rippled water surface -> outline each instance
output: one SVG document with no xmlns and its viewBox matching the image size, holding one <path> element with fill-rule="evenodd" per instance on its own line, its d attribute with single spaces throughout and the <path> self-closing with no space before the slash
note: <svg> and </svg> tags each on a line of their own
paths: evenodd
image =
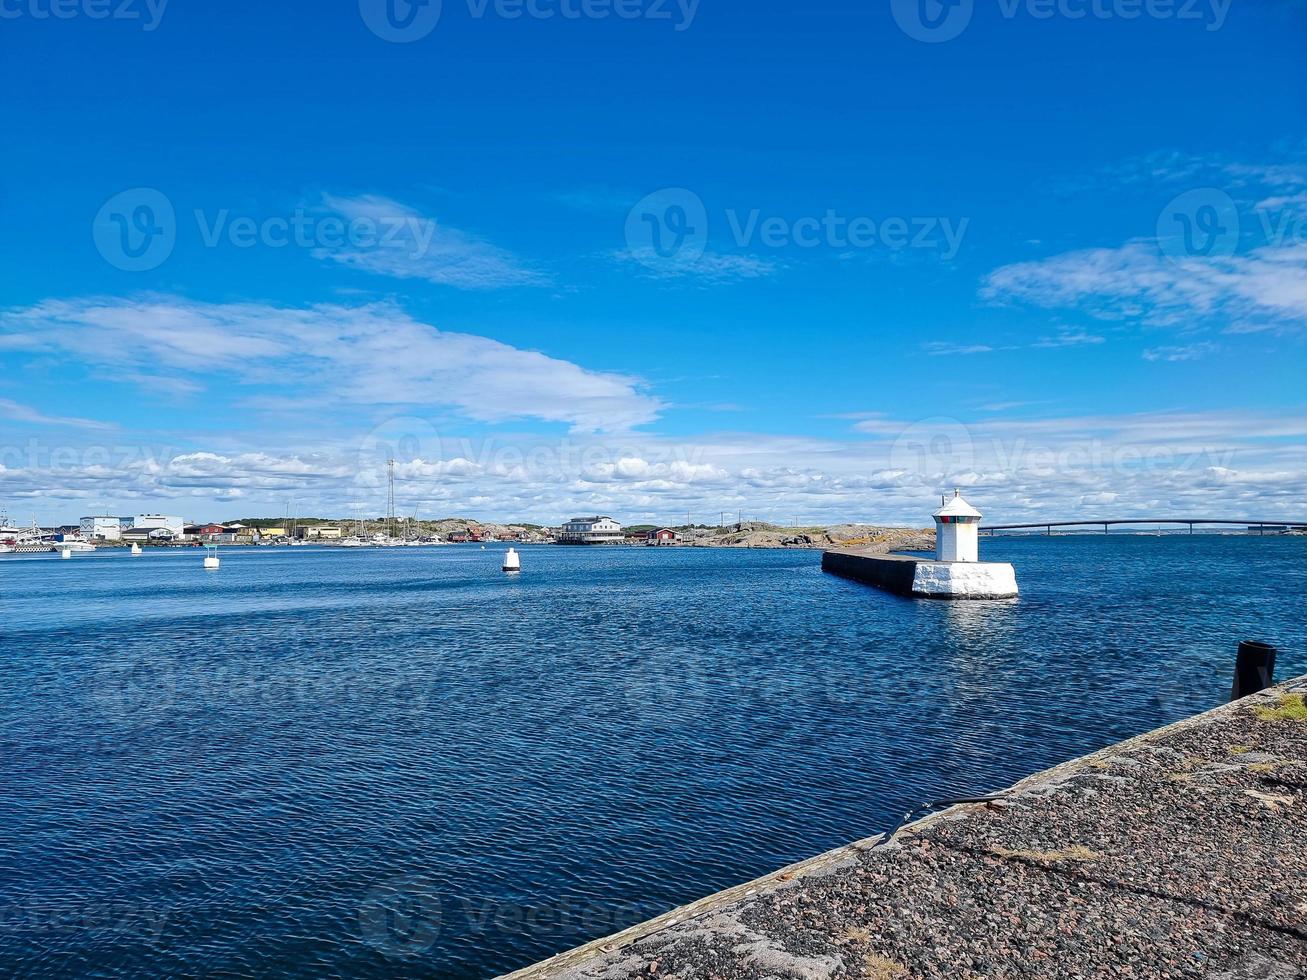
<svg viewBox="0 0 1307 980">
<path fill-rule="evenodd" d="M 1010 603 L 908 601 L 820 573 L 818 552 L 525 548 L 523 576 L 501 575 L 497 547 L 387 550 L 226 549 L 219 572 L 203 573 L 198 552 L 0 558 L 0 975 L 491 976 L 892 824 L 921 799 L 994 790 L 1036 770 L 1217 704 L 1227 697 L 1235 642 L 1256 636 L 1281 646 L 1279 677 L 1307 671 L 1300 597 L 1307 592 L 1307 538 L 1110 536 L 985 540 L 986 557 L 1015 561 L 1023 597 Z"/>
</svg>

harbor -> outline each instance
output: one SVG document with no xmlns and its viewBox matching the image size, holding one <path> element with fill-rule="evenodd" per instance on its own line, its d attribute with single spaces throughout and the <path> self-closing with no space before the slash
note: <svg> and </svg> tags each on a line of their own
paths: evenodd
<svg viewBox="0 0 1307 980">
<path fill-rule="evenodd" d="M 151 0 L 0 0 L 11 151 L 0 155 L 0 200 L 10 231 L 0 317 L 0 980 L 1307 980 L 1307 130 L 1307 0 L 901 0 L 807 4 L 754 0 L 362 0 L 319 5 Z"/>
</svg>

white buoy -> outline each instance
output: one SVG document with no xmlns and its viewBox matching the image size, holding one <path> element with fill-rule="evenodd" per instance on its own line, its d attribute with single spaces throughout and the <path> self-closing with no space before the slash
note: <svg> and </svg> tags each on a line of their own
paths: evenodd
<svg viewBox="0 0 1307 980">
<path fill-rule="evenodd" d="M 515 573 L 521 571 L 520 557 L 514 549 L 510 548 L 504 558 L 502 570 L 507 573 Z"/>
<path fill-rule="evenodd" d="M 71 549 L 67 548 L 63 548 L 61 551 L 61 559 L 72 559 L 72 554 Z"/>
<path fill-rule="evenodd" d="M 203 563 L 203 567 L 206 569 L 218 569 L 220 566 L 219 558 L 211 556 L 205 556 Z"/>
<path fill-rule="evenodd" d="M 206 556 L 203 561 L 203 567 L 207 570 L 216 570 L 221 566 L 217 554 L 217 549 L 216 545 L 206 545 Z"/>
<path fill-rule="evenodd" d="M 142 554 L 142 550 L 139 544 L 135 543 L 132 543 L 130 551 L 130 554 L 134 556 L 138 556 Z"/>
</svg>

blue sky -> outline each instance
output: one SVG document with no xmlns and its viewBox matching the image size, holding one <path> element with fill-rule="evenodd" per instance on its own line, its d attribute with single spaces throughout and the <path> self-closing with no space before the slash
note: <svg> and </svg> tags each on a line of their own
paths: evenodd
<svg viewBox="0 0 1307 980">
<path fill-rule="evenodd" d="M 99 511 L 175 510 L 192 519 L 381 509 L 380 461 L 398 458 L 400 510 L 548 522 L 595 510 L 632 521 L 715 520 L 723 510 L 776 521 L 922 520 L 942 487 L 962 485 L 993 518 L 1180 512 L 1193 516 L 1297 516 L 1306 505 L 1307 4 L 1288 0 L 892 0 L 794 5 L 723 0 L 470 0 L 206 5 L 134 0 L 3 0 L 0 16 L 6 150 L 0 159 L 4 275 L 0 302 L 0 508 L 53 523 Z"/>
</svg>

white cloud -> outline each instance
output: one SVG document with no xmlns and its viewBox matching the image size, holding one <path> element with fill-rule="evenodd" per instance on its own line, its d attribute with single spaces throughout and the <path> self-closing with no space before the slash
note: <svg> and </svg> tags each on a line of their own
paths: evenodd
<svg viewBox="0 0 1307 980">
<path fill-rule="evenodd" d="M 634 430 L 614 435 L 587 433 L 548 437 L 539 434 L 467 435 L 443 431 L 438 439 L 395 439 L 398 510 L 427 516 L 463 515 L 553 523 L 582 511 L 612 513 L 625 522 L 715 522 L 722 511 L 778 522 L 889 521 L 923 525 L 938 493 L 950 486 L 967 487 L 989 519 L 1015 522 L 1056 514 L 1070 517 L 1139 516 L 1159 507 L 1180 515 L 1290 519 L 1307 507 L 1307 418 L 1250 412 L 1159 412 L 1117 415 L 912 420 L 882 415 L 857 419 L 848 438 L 801 438 L 752 433 L 724 433 L 677 439 Z M 192 434 L 186 448 L 103 454 L 104 447 L 88 447 L 74 459 L 0 448 L 0 499 L 44 501 L 55 495 L 69 502 L 61 518 L 90 503 L 173 502 L 186 517 L 219 519 L 293 512 L 347 518 L 358 501 L 369 514 L 384 511 L 384 468 L 370 432 L 349 428 L 351 412 L 334 414 L 332 426 L 295 432 L 273 441 L 267 433 L 213 437 Z M 419 421 L 409 419 L 385 430 L 387 438 L 422 428 Z"/>
<path fill-rule="evenodd" d="M 1056 336 L 1040 338 L 1030 343 L 997 345 L 993 344 L 965 343 L 946 341 L 933 341 L 922 344 L 922 348 L 928 356 L 941 356 L 968 355 L 1027 349 L 1053 349 L 1101 344 L 1105 342 L 1105 338 L 1082 331 L 1063 331 Z"/>
<path fill-rule="evenodd" d="M 1098 175 L 1117 184 L 1153 184 L 1173 198 L 1157 219 L 1186 218 L 1195 227 L 1201 227 L 1202 213 L 1185 214 L 1201 204 L 1234 209 L 1223 213 L 1221 229 L 1233 235 L 1211 243 L 1223 246 L 1210 256 L 1184 253 L 1182 240 L 1133 239 L 1115 247 L 1086 248 L 1000 267 L 986 277 L 981 296 L 996 301 L 1025 303 L 1044 308 L 1073 309 L 1100 319 L 1193 331 L 1214 328 L 1247 333 L 1259 330 L 1300 331 L 1307 323 L 1307 143 L 1282 148 L 1283 160 L 1269 165 L 1170 152 L 1131 161 Z M 1177 188 L 1187 185 L 1189 190 L 1176 196 Z M 1178 215 L 1169 214 L 1171 207 L 1182 209 Z"/>
<path fill-rule="evenodd" d="M 206 304 L 165 296 L 126 300 L 114 298 L 44 302 L 30 307 L 0 312 L 0 334 L 30 349 L 54 351 L 98 367 L 136 368 L 144 359 L 189 383 L 205 383 L 217 375 L 220 396 L 231 384 L 274 386 L 291 398 L 301 393 L 318 404 L 451 406 L 470 418 L 491 423 L 528 418 L 565 423 L 579 430 L 618 430 L 649 422 L 659 414 L 661 401 L 643 392 L 640 380 L 626 375 L 590 370 L 577 364 L 475 335 L 443 331 L 414 319 L 392 304 L 292 308 L 255 304 Z"/>
<path fill-rule="evenodd" d="M 1255 206 L 1256 210 L 1263 211 L 1272 211 L 1286 209 L 1290 210 L 1307 209 L 1307 191 L 1294 194 L 1269 197 L 1258 202 Z"/>
<path fill-rule="evenodd" d="M 1272 164 L 1249 163 L 1218 155 L 1201 155 L 1172 150 L 1155 152 L 1123 161 L 1074 178 L 1056 181 L 1052 186 L 1055 191 L 1081 193 L 1111 191 L 1136 185 L 1175 186 L 1228 186 L 1235 190 L 1260 187 L 1291 188 L 1307 185 L 1307 163 L 1300 162 L 1307 153 L 1307 143 L 1295 145 L 1282 145 L 1276 150 L 1284 156 L 1284 161 Z"/>
<path fill-rule="evenodd" d="M 947 418 L 925 420 L 919 437 L 928 441 L 950 424 L 971 439 L 989 440 L 994 435 L 1003 441 L 1065 439 L 1093 439 L 1123 442 L 1138 446 L 1191 445 L 1196 442 L 1228 444 L 1229 440 L 1251 439 L 1250 433 L 1265 439 L 1307 437 L 1307 419 L 1291 415 L 1279 416 L 1241 411 L 1214 411 L 1192 412 L 1170 411 L 1137 413 L 1021 418 L 986 418 L 964 422 Z M 902 421 L 880 416 L 855 422 L 854 429 L 885 439 L 916 435 L 918 423 L 908 430 Z"/>
<path fill-rule="evenodd" d="M 1016 401 L 995 402 L 986 404 L 979 406 L 981 410 L 988 412 L 1000 412 L 1011 411 L 1016 409 L 1029 407 L 1033 405 L 1041 404 L 1040 402 L 1016 400 Z"/>
<path fill-rule="evenodd" d="M 1106 491 L 1083 494 L 1080 499 L 1080 503 L 1084 506 L 1092 506 L 1094 507 L 1116 503 L 1120 496 L 1118 493 Z"/>
<path fill-rule="evenodd" d="M 1030 346 L 1037 348 L 1058 348 L 1103 344 L 1106 338 L 1083 331 L 1063 331 L 1056 336 L 1040 338 Z"/>
<path fill-rule="evenodd" d="M 992 352 L 999 348 L 985 344 L 966 344 L 944 341 L 934 341 L 923 344 L 923 348 L 929 356 L 968 355 Z"/>
<path fill-rule="evenodd" d="M 646 277 L 664 280 L 691 279 L 714 285 L 765 277 L 773 273 L 777 267 L 776 262 L 747 255 L 724 254 L 707 250 L 700 254 L 683 257 L 663 258 L 650 249 L 627 249 L 614 253 L 613 257 L 620 263 L 638 265 L 640 273 Z"/>
<path fill-rule="evenodd" d="M 1202 342 L 1193 344 L 1155 347 L 1145 350 L 1142 355 L 1143 359 L 1149 361 L 1179 362 L 1196 360 L 1206 356 L 1218 350 L 1217 345 L 1207 342 Z"/>
<path fill-rule="evenodd" d="M 697 484 L 721 484 L 729 480 L 730 475 L 726 470 L 711 465 L 694 463 L 683 460 L 673 460 L 669 462 L 652 462 L 638 456 L 624 456 L 613 462 L 600 462 L 586 468 L 582 477 L 586 482 L 595 483 L 621 482 L 633 485 L 648 484 L 657 484 L 661 487 L 672 486 L 688 487 Z"/>
<path fill-rule="evenodd" d="M 324 195 L 323 204 L 330 213 L 340 216 L 354 228 L 376 232 L 337 247 L 315 249 L 314 256 L 373 273 L 407 279 L 418 279 L 468 290 L 479 290 L 548 285 L 549 278 L 507 251 L 466 232 L 440 223 L 401 203 L 374 194 L 354 197 Z"/>
<path fill-rule="evenodd" d="M 1135 242 L 1116 248 L 1087 249 L 1001 267 L 987 277 L 981 296 L 996 300 L 1016 300 L 1047 308 L 1074 308 L 1104 320 L 1134 320 L 1159 326 L 1194 325 L 1196 321 L 1272 318 L 1301 325 L 1307 322 L 1307 246 L 1268 246 L 1243 256 L 1173 260 L 1164 256 L 1151 244 Z"/>
<path fill-rule="evenodd" d="M 114 428 L 111 424 L 99 421 L 74 417 L 50 416 L 33 407 L 5 398 L 0 398 L 0 416 L 13 420 L 37 425 L 99 430 Z"/>
</svg>

